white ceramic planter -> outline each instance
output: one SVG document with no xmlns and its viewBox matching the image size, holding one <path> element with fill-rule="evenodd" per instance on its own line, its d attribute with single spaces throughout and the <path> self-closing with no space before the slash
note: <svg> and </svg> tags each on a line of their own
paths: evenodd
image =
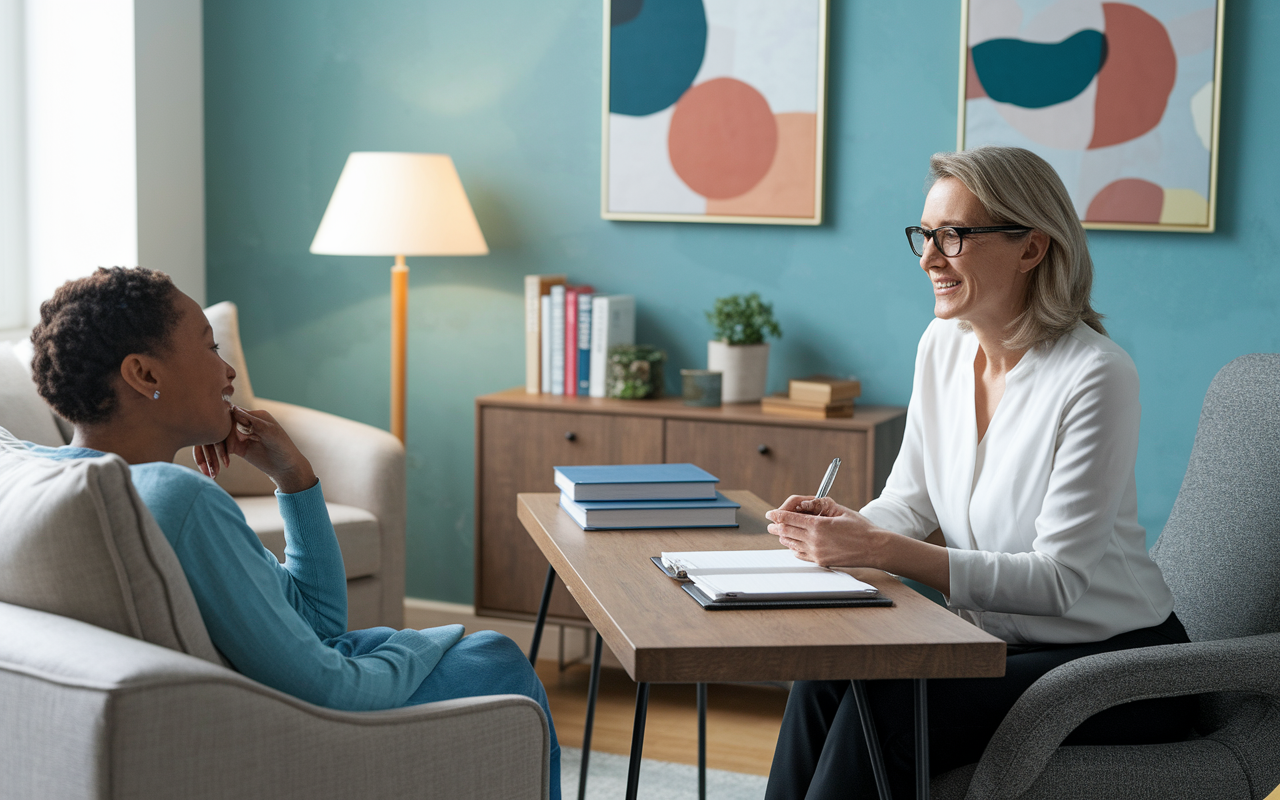
<svg viewBox="0 0 1280 800">
<path fill-rule="evenodd" d="M 749 345 L 729 345 L 722 341 L 708 341 L 708 370 L 722 372 L 722 403 L 758 402 L 765 395 L 769 349 L 769 343 Z"/>
</svg>

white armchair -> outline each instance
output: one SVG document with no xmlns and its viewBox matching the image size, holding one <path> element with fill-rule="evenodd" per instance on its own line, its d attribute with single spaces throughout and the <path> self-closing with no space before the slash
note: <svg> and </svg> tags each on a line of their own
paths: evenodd
<svg viewBox="0 0 1280 800">
<path fill-rule="evenodd" d="M 225 301 L 205 310 L 223 355 L 236 371 L 234 402 L 246 408 L 267 410 L 283 425 L 320 477 L 348 576 L 348 629 L 360 629 L 382 625 L 399 629 L 403 624 L 406 496 L 404 447 L 396 437 L 378 428 L 305 407 L 254 396 L 239 337 L 236 305 Z M 30 377 L 30 343 L 0 344 L 0 425 L 21 439 L 56 447 L 70 442 L 71 426 L 56 415 L 40 398 Z M 218 483 L 232 495 L 265 546 L 282 560 L 284 548 L 283 521 L 278 513 L 273 484 L 262 472 L 235 456 L 230 467 L 219 474 Z M 195 462 L 186 449 L 174 460 L 195 469 Z"/>
<path fill-rule="evenodd" d="M 229 669 L 211 643 L 177 559 L 131 483 L 128 466 L 116 455 L 60 462 L 31 454 L 0 428 L 0 670 L 0 796 L 89 800 L 172 798 L 476 798 L 497 800 L 546 798 L 549 784 L 549 731 L 542 709 L 527 696 L 505 695 L 469 698 L 377 712 L 340 712 L 314 706 L 260 684 Z"/>
<path fill-rule="evenodd" d="M 0 602 L 0 716 L 0 772 L 4 796 L 66 800 L 121 798 L 407 798 L 542 798 L 548 759 L 546 721 L 536 701 L 513 694 L 468 698 L 380 712 L 340 712 L 314 706 L 264 686 L 223 667 L 65 617 Z"/>
</svg>

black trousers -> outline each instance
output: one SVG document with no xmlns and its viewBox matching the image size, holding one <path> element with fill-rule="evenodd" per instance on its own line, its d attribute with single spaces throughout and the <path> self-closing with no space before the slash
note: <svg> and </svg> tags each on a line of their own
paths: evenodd
<svg viewBox="0 0 1280 800">
<path fill-rule="evenodd" d="M 929 749 L 931 773 L 935 776 L 978 760 L 1011 706 L 1039 677 L 1067 661 L 1099 653 L 1189 641 L 1183 626 L 1172 613 L 1161 625 L 1121 634 L 1102 642 L 1065 645 L 1009 646 L 1005 676 L 996 679 L 937 679 L 928 684 Z M 769 778 L 766 800 L 878 798 L 850 681 L 796 682 L 789 698 Z M 1194 708 L 1194 696 L 1145 700 L 1117 706 L 1089 718 L 1066 739 L 1065 745 L 1149 744 L 1182 740 L 1188 734 Z M 915 798 L 914 697 L 912 682 L 907 680 L 866 681 L 866 693 L 880 741 L 894 800 Z"/>
</svg>

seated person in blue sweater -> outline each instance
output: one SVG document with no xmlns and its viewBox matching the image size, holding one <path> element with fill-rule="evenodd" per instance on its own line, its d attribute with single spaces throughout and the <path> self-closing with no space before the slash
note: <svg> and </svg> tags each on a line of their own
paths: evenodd
<svg viewBox="0 0 1280 800">
<path fill-rule="evenodd" d="M 485 630 L 465 637 L 462 625 L 398 631 L 386 627 L 347 632 L 346 581 L 342 558 L 317 477 L 308 461 L 268 412 L 243 410 L 230 402 L 235 372 L 219 355 L 213 332 L 198 303 L 178 290 L 164 273 L 141 269 L 111 268 L 63 285 L 41 308 L 41 320 L 32 333 L 34 376 L 41 396 L 76 428 L 72 444 L 61 448 L 28 447 L 51 458 L 81 458 L 115 452 L 130 464 L 134 484 L 177 554 L 215 646 L 238 671 L 262 683 L 315 704 L 341 710 L 387 709 L 461 697 L 521 693 L 536 700 L 552 722 L 544 689 L 525 656 L 509 638 Z M 235 453 L 271 477 L 285 526 L 285 561 L 282 565 L 261 543 L 230 496 L 212 480 Z M 551 729 L 550 797 L 560 798 L 559 746 Z M 172 463 L 176 451 L 192 446 L 204 475 Z"/>
</svg>

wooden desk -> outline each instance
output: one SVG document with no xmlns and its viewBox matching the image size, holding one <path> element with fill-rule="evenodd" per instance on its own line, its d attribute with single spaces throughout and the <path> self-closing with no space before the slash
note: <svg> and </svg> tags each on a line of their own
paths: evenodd
<svg viewBox="0 0 1280 800">
<path fill-rule="evenodd" d="M 558 507 L 558 494 L 518 494 L 517 515 L 574 599 L 638 685 L 636 733 L 632 746 L 632 769 L 637 777 L 648 683 L 826 679 L 859 681 L 865 679 L 917 679 L 917 734 L 923 729 L 924 678 L 1001 677 L 1005 668 L 1005 643 L 965 622 L 879 570 L 852 570 L 855 576 L 874 585 L 896 604 L 892 607 L 716 611 L 706 611 L 648 560 L 663 551 L 779 548 L 776 537 L 768 533 L 764 514 L 771 506 L 748 491 L 724 491 L 725 495 L 740 503 L 739 528 L 636 531 L 583 531 Z M 928 788 L 927 749 L 918 761 L 924 768 L 924 792 Z M 873 745 L 873 761 L 878 761 L 878 745 Z M 633 781 L 629 781 L 628 797 L 634 797 Z"/>
<path fill-rule="evenodd" d="M 476 398 L 475 549 L 475 608 L 479 615 L 534 620 L 547 566 L 515 514 L 512 499 L 520 492 L 554 492 L 553 467 L 590 464 L 695 463 L 718 477 L 721 485 L 749 490 L 768 502 L 778 504 L 799 488 L 815 486 L 826 463 L 838 455 L 844 463 L 830 495 L 847 507 L 859 508 L 876 497 L 887 479 L 903 438 L 906 409 L 858 405 L 852 419 L 802 420 L 764 414 L 759 403 L 731 404 L 713 408 L 688 407 L 678 397 L 644 401 L 529 394 L 522 387 Z M 559 624 L 585 625 L 587 616 L 559 585 L 550 599 L 549 617 Z"/>
</svg>

